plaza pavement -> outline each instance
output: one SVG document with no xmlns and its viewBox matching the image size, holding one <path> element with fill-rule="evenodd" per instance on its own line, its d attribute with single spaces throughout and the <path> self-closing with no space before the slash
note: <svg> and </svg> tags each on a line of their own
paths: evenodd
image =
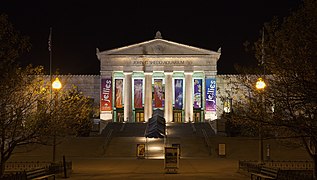
<svg viewBox="0 0 317 180">
<path fill-rule="evenodd" d="M 211 155 L 189 156 L 181 157 L 178 172 L 177 174 L 166 174 L 164 168 L 164 159 L 136 159 L 134 151 L 135 146 L 125 154 L 121 156 L 107 156 L 103 149 L 104 138 L 100 137 L 89 137 L 85 138 L 71 138 L 65 139 L 57 147 L 57 159 L 61 160 L 62 155 L 65 155 L 67 161 L 72 161 L 73 165 L 73 172 L 68 180 L 83 180 L 122 179 L 212 179 L 235 180 L 251 178 L 238 172 L 238 160 L 257 160 L 258 154 L 258 141 L 255 139 L 245 138 L 215 137 L 211 138 L 212 146 L 216 147 L 218 143 L 226 143 L 226 157 L 222 158 L 218 157 L 215 149 Z M 290 146 L 282 146 L 280 142 L 270 141 L 264 141 L 271 144 L 271 158 L 274 160 L 310 160 L 304 149 L 288 145 Z M 46 146 L 38 146 L 31 149 L 33 150 L 26 153 L 16 153 L 9 161 L 47 161 L 51 160 L 52 154 L 52 147 Z M 130 146 L 117 146 L 113 143 L 112 153 L 119 151 L 123 151 Z M 120 138 L 120 142 L 123 142 Z"/>
<path fill-rule="evenodd" d="M 208 158 L 200 159 L 180 159 L 179 168 L 177 174 L 167 174 L 164 169 L 164 160 L 160 159 L 147 159 L 123 158 L 83 159 L 73 159 L 73 167 L 74 171 L 69 179 L 74 180 L 83 180 L 90 179 L 94 180 L 111 179 L 183 179 L 205 179 L 238 180 L 249 179 L 249 177 L 237 172 L 238 166 L 237 161 L 233 160 Z"/>
</svg>

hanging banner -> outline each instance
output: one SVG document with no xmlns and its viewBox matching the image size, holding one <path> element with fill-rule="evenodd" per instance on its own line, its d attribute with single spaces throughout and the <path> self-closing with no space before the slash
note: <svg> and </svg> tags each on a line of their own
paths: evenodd
<svg viewBox="0 0 317 180">
<path fill-rule="evenodd" d="M 193 99 L 194 105 L 193 103 L 194 108 L 201 108 L 202 106 L 201 107 L 202 101 L 202 93 L 201 95 L 202 89 L 202 79 L 194 79 L 194 101 Z"/>
<path fill-rule="evenodd" d="M 134 79 L 134 108 L 142 108 L 143 106 L 143 79 Z"/>
<path fill-rule="evenodd" d="M 214 79 L 206 79 L 206 111 L 216 111 L 216 79 L 212 78 Z"/>
<path fill-rule="evenodd" d="M 154 79 L 154 93 L 153 97 L 154 103 L 153 102 L 154 108 L 162 108 L 164 103 L 164 95 L 162 79 Z"/>
<path fill-rule="evenodd" d="M 177 109 L 182 109 L 183 107 L 183 79 L 175 79 L 174 82 L 174 91 L 175 89 L 174 96 L 175 94 L 174 101 L 175 102 L 174 107 Z"/>
<path fill-rule="evenodd" d="M 115 103 L 115 107 L 118 108 L 122 108 L 123 106 L 123 79 L 115 79 L 115 98 L 116 96 Z"/>
<path fill-rule="evenodd" d="M 100 97 L 101 102 L 100 103 L 100 107 L 101 111 L 111 111 L 112 109 L 112 82 L 111 78 L 107 78 L 109 79 L 101 79 L 101 99 Z"/>
</svg>

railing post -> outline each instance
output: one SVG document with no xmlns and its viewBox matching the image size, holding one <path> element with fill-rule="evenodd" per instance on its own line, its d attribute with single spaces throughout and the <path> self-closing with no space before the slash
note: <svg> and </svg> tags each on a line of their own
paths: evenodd
<svg viewBox="0 0 317 180">
<path fill-rule="evenodd" d="M 68 166 L 66 164 L 65 155 L 63 155 L 63 164 L 64 170 L 63 168 L 64 172 L 64 178 L 67 178 L 67 170 L 66 166 Z"/>
</svg>

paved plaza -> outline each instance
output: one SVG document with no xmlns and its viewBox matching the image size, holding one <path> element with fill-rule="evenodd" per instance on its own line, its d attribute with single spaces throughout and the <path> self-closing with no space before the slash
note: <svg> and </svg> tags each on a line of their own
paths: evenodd
<svg viewBox="0 0 317 180">
<path fill-rule="evenodd" d="M 65 139 L 57 146 L 57 159 L 61 160 L 64 154 L 67 161 L 72 161 L 73 165 L 73 171 L 69 179 L 72 180 L 83 180 L 90 179 L 94 180 L 111 179 L 205 179 L 224 179 L 228 180 L 250 179 L 250 177 L 242 173 L 238 172 L 238 160 L 257 160 L 258 156 L 258 142 L 256 138 L 228 137 L 215 137 L 210 138 L 211 144 L 214 147 L 211 155 L 206 154 L 206 147 L 197 143 L 189 144 L 193 142 L 188 139 L 186 148 L 181 152 L 185 155 L 180 160 L 179 169 L 177 174 L 166 174 L 164 168 L 164 159 L 139 159 L 136 158 L 135 145 L 138 138 L 114 138 L 111 142 L 106 153 L 103 147 L 104 137 L 69 138 Z M 271 140 L 266 140 L 264 144 L 270 143 L 271 147 L 271 158 L 274 160 L 310 160 L 304 149 L 297 147 L 289 146 L 285 146 L 278 142 Z M 52 156 L 52 147 L 48 146 L 39 146 L 26 153 L 16 153 L 9 161 L 50 161 Z M 216 149 L 218 143 L 226 143 L 226 157 L 222 158 L 217 156 Z M 192 156 L 188 151 L 195 152 Z"/>
<path fill-rule="evenodd" d="M 239 180 L 245 179 L 249 179 L 249 177 L 237 172 L 238 166 L 237 161 L 233 160 L 208 158 L 200 159 L 180 159 L 179 169 L 177 174 L 166 174 L 164 168 L 164 160 L 160 159 L 132 159 L 114 158 L 83 159 L 73 159 L 74 166 L 73 167 L 74 171 L 70 179 L 79 180 L 91 179 L 95 180 L 108 179 L 221 179 L 225 180 L 235 179 Z"/>
</svg>

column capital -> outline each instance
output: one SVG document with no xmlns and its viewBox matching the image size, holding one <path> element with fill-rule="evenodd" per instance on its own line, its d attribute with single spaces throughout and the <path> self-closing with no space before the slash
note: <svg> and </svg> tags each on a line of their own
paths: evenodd
<svg viewBox="0 0 317 180">
<path fill-rule="evenodd" d="M 185 75 L 193 75 L 193 72 L 184 72 Z"/>
<path fill-rule="evenodd" d="M 132 75 L 132 72 L 123 72 L 124 75 Z"/>
</svg>

